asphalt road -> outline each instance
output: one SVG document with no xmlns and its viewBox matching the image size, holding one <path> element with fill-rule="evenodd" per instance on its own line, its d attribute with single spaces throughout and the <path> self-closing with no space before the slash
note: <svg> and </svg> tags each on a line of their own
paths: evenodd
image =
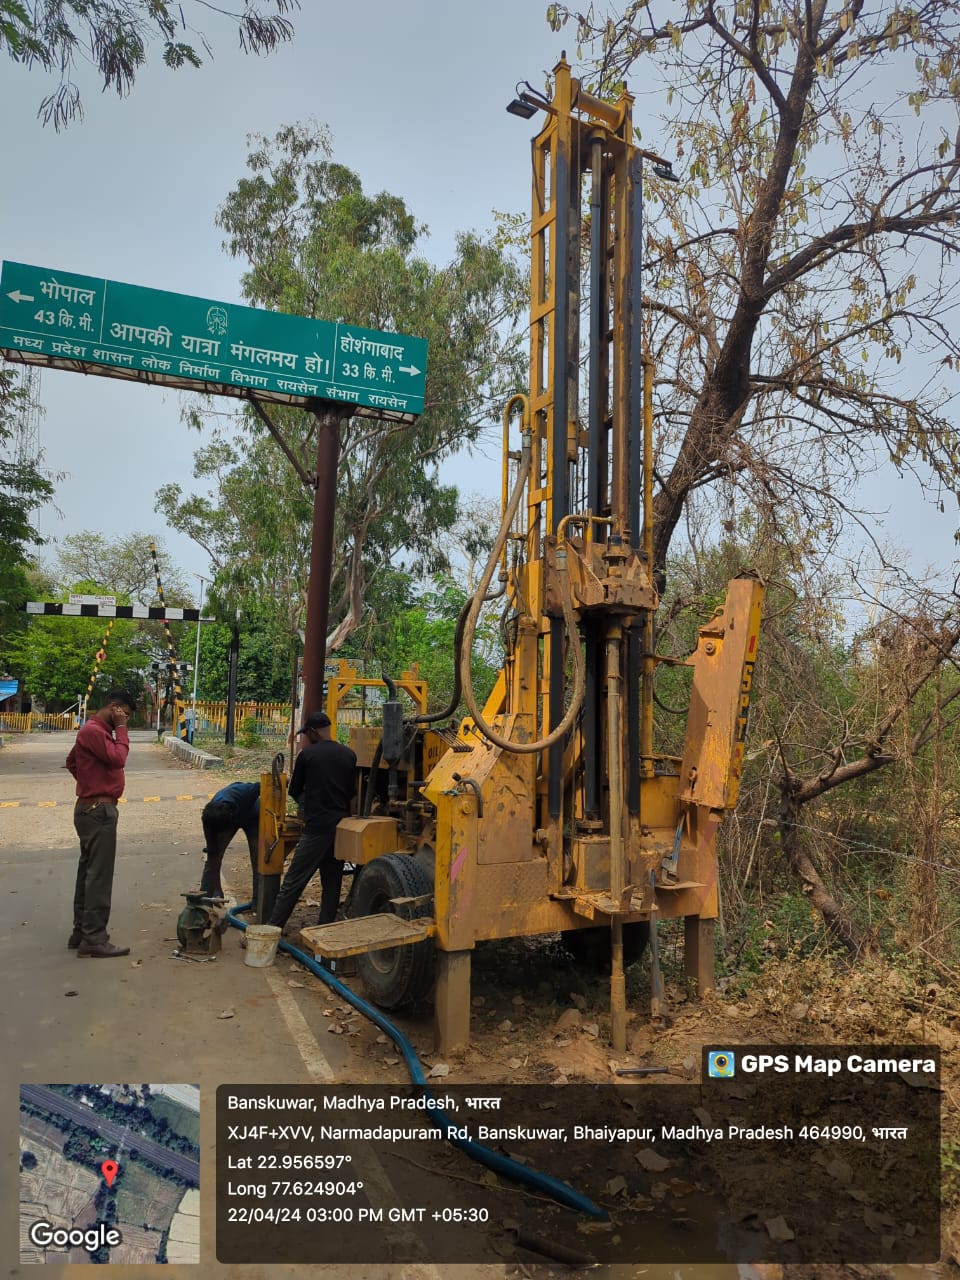
<svg viewBox="0 0 960 1280">
<path fill-rule="evenodd" d="M 33 735 L 0 748 L 0 874 L 4 890 L 0 912 L 0 1275 L 31 1280 L 35 1272 L 18 1262 L 18 1119 L 20 1085 L 112 1081 L 191 1083 L 200 1085 L 201 1264 L 136 1267 L 136 1280 L 196 1280 L 317 1280 L 498 1280 L 527 1273 L 549 1280 L 586 1274 L 578 1269 L 541 1266 L 524 1271 L 502 1264 L 439 1267 L 426 1263 L 399 1265 L 225 1265 L 217 1262 L 214 1226 L 215 1089 L 221 1084 L 311 1083 L 365 1079 L 345 1037 L 327 1035 L 331 995 L 320 981 L 283 958 L 270 970 L 245 966 L 238 931 L 229 930 L 216 962 L 199 964 L 172 959 L 182 892 L 197 883 L 202 860 L 199 814 L 206 797 L 226 776 L 194 772 L 177 765 L 148 732 L 135 733 L 127 771 L 127 804 L 122 808 L 111 929 L 114 940 L 131 946 L 131 955 L 118 960 L 81 959 L 66 948 L 78 847 L 72 825 L 72 780 L 62 767 L 72 734 Z M 770 1280 L 770 1274 L 750 1267 L 644 1267 L 644 1280 Z M 228 851 L 225 882 L 240 884 L 246 871 L 245 841 Z M 48 1265 L 43 1280 L 85 1280 L 86 1265 Z M 635 1280 L 633 1268 L 612 1266 L 590 1271 L 595 1280 Z M 896 1280 L 933 1280 L 933 1270 L 895 1267 Z"/>
<path fill-rule="evenodd" d="M 78 849 L 72 822 L 73 782 L 62 766 L 73 735 L 47 734 L 14 740 L 0 750 L 0 802 L 18 802 L 0 810 L 0 874 L 4 888 L 0 917 L 0 1197 L 0 1275 L 27 1277 L 34 1273 L 16 1260 L 19 1085 L 111 1081 L 197 1083 L 201 1090 L 201 1264 L 204 1270 L 167 1264 L 155 1273 L 170 1280 L 192 1280 L 199 1273 L 217 1280 L 299 1280 L 336 1269 L 321 1267 L 224 1266 L 216 1262 L 214 1232 L 215 1089 L 219 1084 L 318 1082 L 351 1077 L 347 1038 L 327 1034 L 329 994 L 320 981 L 284 960 L 268 970 L 245 966 L 238 931 L 229 929 L 216 962 L 200 964 L 172 959 L 182 892 L 196 885 L 203 859 L 199 814 L 207 795 L 226 779 L 182 768 L 146 733 L 134 734 L 127 772 L 127 803 L 121 811 L 110 933 L 116 942 L 131 946 L 131 956 L 114 960 L 82 959 L 66 948 Z M 356 1268 L 352 1280 L 437 1280 L 434 1268 Z M 245 842 L 238 840 L 228 853 L 224 871 L 238 883 L 248 862 Z M 48 1280 L 83 1280 L 83 1268 L 48 1266 Z M 137 1280 L 149 1280 L 153 1269 L 137 1267 Z"/>
</svg>

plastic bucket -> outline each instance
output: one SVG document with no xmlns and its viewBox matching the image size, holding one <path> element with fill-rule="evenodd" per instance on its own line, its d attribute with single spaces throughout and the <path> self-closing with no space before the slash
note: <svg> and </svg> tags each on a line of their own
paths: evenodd
<svg viewBox="0 0 960 1280">
<path fill-rule="evenodd" d="M 281 933 L 281 927 L 269 925 L 248 925 L 245 931 L 246 946 L 245 957 L 245 964 L 252 967 L 267 967 L 274 964 Z"/>
</svg>

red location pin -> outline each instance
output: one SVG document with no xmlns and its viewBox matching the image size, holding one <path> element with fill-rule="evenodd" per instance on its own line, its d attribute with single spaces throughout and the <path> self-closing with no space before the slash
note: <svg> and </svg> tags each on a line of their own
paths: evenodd
<svg viewBox="0 0 960 1280">
<path fill-rule="evenodd" d="M 118 1172 L 119 1168 L 118 1164 L 112 1160 L 105 1160 L 101 1166 L 101 1170 L 108 1187 L 112 1187 L 114 1181 Z"/>
</svg>

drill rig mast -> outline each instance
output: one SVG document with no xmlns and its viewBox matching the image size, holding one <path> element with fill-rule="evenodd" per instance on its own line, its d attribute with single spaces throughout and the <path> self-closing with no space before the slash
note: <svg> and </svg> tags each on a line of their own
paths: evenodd
<svg viewBox="0 0 960 1280">
<path fill-rule="evenodd" d="M 447 740 L 421 716 L 409 720 L 414 736 L 383 728 L 393 753 L 357 752 L 369 788 L 389 769 L 391 786 L 377 815 L 361 813 L 338 829 L 337 856 L 362 865 L 356 886 L 361 900 L 397 923 L 369 917 L 304 931 L 304 939 L 321 955 L 361 954 L 361 974 L 375 998 L 389 989 L 388 1005 L 422 993 L 426 970 L 402 949 L 436 960 L 436 1027 L 442 1051 L 465 1045 L 469 1036 L 471 952 L 478 940 L 604 928 L 610 937 L 612 1041 L 617 1052 L 625 1046 L 624 940 L 659 919 L 684 917 L 687 971 L 704 988 L 713 982 L 713 924 L 718 908 L 716 837 L 719 821 L 736 802 L 763 591 L 752 576 L 731 581 L 724 606 L 700 629 L 682 759 L 658 754 L 654 746 L 654 639 L 652 373 L 641 339 L 642 169 L 650 155 L 634 146 L 629 94 L 612 105 L 584 91 L 561 58 L 551 101 L 523 93 L 523 102 L 547 115 L 533 146 L 530 395 L 513 397 L 504 414 L 503 523 L 464 625 L 456 662 L 470 714 Z M 483 708 L 474 699 L 470 678 L 471 637 L 497 575 L 507 656 L 494 689 Z M 581 333 L 585 300 L 588 332 Z"/>
</svg>

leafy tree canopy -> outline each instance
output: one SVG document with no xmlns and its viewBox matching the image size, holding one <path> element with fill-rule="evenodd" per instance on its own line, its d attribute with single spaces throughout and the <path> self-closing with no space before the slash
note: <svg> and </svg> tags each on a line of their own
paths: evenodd
<svg viewBox="0 0 960 1280">
<path fill-rule="evenodd" d="M 0 634 L 16 619 L 16 611 L 27 598 L 28 586 L 26 571 L 30 561 L 30 549 L 41 545 L 43 540 L 31 523 L 31 514 L 52 497 L 53 487 L 49 477 L 39 470 L 36 460 L 19 457 L 15 451 L 17 414 L 25 407 L 27 391 L 15 385 L 13 372 L 0 370 Z"/>
<path fill-rule="evenodd" d="M 239 181 L 218 214 L 229 251 L 248 264 L 242 287 L 249 301 L 285 312 L 424 337 L 430 343 L 425 413 L 412 425 L 368 418 L 347 419 L 341 429 L 336 538 L 328 648 L 338 648 L 360 624 L 371 593 L 402 552 L 414 573 L 433 573 L 446 565 L 437 536 L 457 518 L 457 492 L 438 480 L 438 462 L 494 424 L 508 395 L 522 384 L 524 360 L 518 322 L 527 294 L 517 267 L 498 246 L 472 233 L 459 235 L 454 260 L 440 270 L 415 252 L 423 231 L 400 198 L 384 193 L 367 195 L 357 174 L 333 160 L 326 130 L 293 124 L 271 139 L 253 138 L 246 176 Z M 270 593 L 291 630 L 302 626 L 313 498 L 256 419 L 218 429 L 212 444 L 196 455 L 195 474 L 210 484 L 206 494 L 184 497 L 178 486 L 167 486 L 158 493 L 158 507 L 170 523 L 206 547 L 218 569 L 216 591 L 243 607 L 243 598 Z M 271 416 L 304 474 L 313 470 L 316 420 L 303 410 L 271 409 Z"/>
<path fill-rule="evenodd" d="M 242 50 L 256 54 L 267 53 L 293 37 L 293 25 L 287 15 L 299 7 L 299 0 L 268 0 L 260 5 L 245 0 L 241 7 L 218 6 L 206 0 L 181 0 L 180 4 L 165 0 L 0 0 L 0 44 L 15 61 L 59 76 L 57 88 L 42 100 L 38 113 L 44 124 L 52 123 L 58 131 L 83 113 L 80 89 L 73 77 L 78 62 L 93 62 L 106 90 L 113 87 L 121 97 L 130 91 L 152 44 L 159 43 L 163 62 L 173 70 L 188 65 L 198 68 L 212 49 L 205 34 L 192 21 L 198 10 L 230 20 L 237 29 Z"/>
<path fill-rule="evenodd" d="M 95 666 L 97 652 L 103 646 L 106 657 L 99 665 L 98 688 L 122 687 L 134 694 L 143 687 L 142 671 L 150 660 L 151 642 L 137 622 L 117 619 L 110 628 L 108 619 L 61 617 L 36 617 L 30 619 L 27 627 L 11 635 L 5 647 L 7 662 L 12 672 L 21 677 L 25 692 L 51 710 L 67 707 L 86 691 Z M 81 580 L 70 589 L 98 593 L 102 589 L 95 583 Z M 118 597 L 120 603 L 130 602 Z"/>
<path fill-rule="evenodd" d="M 0 660 L 10 673 L 21 677 L 25 691 L 51 708 L 71 704 L 86 689 L 110 620 L 102 619 L 35 617 L 28 620 L 20 615 L 22 624 L 3 635 Z M 52 567 L 44 573 L 28 570 L 34 599 L 66 600 L 69 594 L 113 594 L 119 604 L 152 604 L 159 603 L 148 535 L 136 534 L 112 540 L 90 530 L 66 536 L 58 546 Z M 105 661 L 100 664 L 100 679 L 105 686 L 116 685 L 134 692 L 144 687 L 144 675 L 153 660 L 168 660 L 167 638 L 161 623 L 116 619 L 109 631 Z M 192 603 L 180 569 L 172 564 L 161 543 L 156 544 L 166 604 L 176 606 Z M 176 653 L 186 632 L 192 641 L 195 631 L 191 624 L 173 623 L 169 626 Z"/>
<path fill-rule="evenodd" d="M 157 557 L 166 604 L 177 606 L 191 604 L 191 591 L 181 570 L 173 563 L 160 542 L 149 535 L 136 533 L 111 539 L 89 529 L 79 533 L 67 535 L 58 542 L 54 576 L 63 586 L 81 578 L 96 583 L 99 593 L 120 595 L 132 602 L 147 605 L 159 603 L 153 557 L 150 550 L 151 543 L 156 543 Z"/>
<path fill-rule="evenodd" d="M 239 618 L 240 641 L 237 675 L 237 697 L 240 702 L 290 701 L 295 637 L 284 630 L 268 596 L 259 602 L 251 597 Z M 224 701 L 227 697 L 229 654 L 232 626 L 220 621 L 202 627 L 198 681 L 198 700 Z M 224 616 L 222 610 L 215 610 L 218 616 Z"/>
</svg>

